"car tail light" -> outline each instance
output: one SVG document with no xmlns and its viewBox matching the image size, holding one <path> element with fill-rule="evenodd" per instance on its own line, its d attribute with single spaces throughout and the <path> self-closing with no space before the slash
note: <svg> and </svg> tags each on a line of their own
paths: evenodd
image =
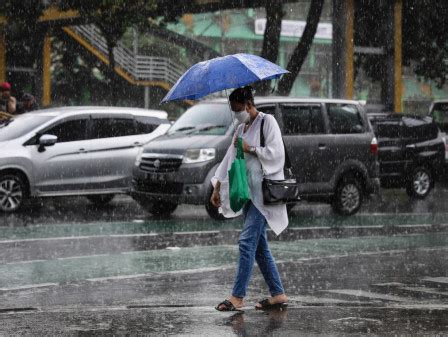
<svg viewBox="0 0 448 337">
<path fill-rule="evenodd" d="M 376 137 L 374 137 L 371 142 L 370 148 L 370 152 L 375 155 L 379 154 L 378 153 L 378 142 Z"/>
</svg>

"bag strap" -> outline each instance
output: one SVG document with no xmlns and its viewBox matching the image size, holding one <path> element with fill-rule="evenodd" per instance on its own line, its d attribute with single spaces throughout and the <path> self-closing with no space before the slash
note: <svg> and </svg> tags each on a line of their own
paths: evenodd
<svg viewBox="0 0 448 337">
<path fill-rule="evenodd" d="M 292 167 L 289 155 L 286 147 L 284 142 L 283 135 L 282 137 L 282 141 L 284 146 L 285 156 L 284 170 L 288 172 L 291 177 L 292 175 Z M 263 132 L 264 126 L 264 120 L 265 122 L 264 116 L 261 121 L 260 134 L 260 145 L 261 147 L 265 147 L 265 143 L 264 130 Z"/>
</svg>

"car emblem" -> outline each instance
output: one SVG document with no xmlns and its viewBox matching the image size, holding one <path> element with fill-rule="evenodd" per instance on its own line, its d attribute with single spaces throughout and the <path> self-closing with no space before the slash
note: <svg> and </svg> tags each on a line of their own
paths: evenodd
<svg viewBox="0 0 448 337">
<path fill-rule="evenodd" d="M 159 168 L 161 163 L 159 159 L 156 159 L 153 164 L 155 168 Z"/>
</svg>

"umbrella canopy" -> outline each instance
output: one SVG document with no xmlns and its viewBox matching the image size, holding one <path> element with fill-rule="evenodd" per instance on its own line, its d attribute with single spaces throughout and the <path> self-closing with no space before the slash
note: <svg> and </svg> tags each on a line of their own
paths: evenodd
<svg viewBox="0 0 448 337">
<path fill-rule="evenodd" d="M 193 100 L 198 99 L 209 94 L 227 89 L 240 87 L 262 80 L 268 80 L 278 78 L 283 74 L 288 73 L 288 71 L 277 65 L 256 55 L 246 54 L 240 53 L 216 58 L 198 63 L 193 66 L 183 74 L 163 99 L 162 103 L 167 101 L 188 99 Z"/>
</svg>

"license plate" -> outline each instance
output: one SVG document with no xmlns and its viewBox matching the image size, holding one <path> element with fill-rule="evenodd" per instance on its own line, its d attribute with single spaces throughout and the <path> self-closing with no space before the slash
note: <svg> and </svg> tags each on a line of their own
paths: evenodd
<svg viewBox="0 0 448 337">
<path fill-rule="evenodd" d="M 166 179 L 166 175 L 162 173 L 147 173 L 146 175 L 146 179 L 153 182 L 165 181 Z"/>
</svg>

